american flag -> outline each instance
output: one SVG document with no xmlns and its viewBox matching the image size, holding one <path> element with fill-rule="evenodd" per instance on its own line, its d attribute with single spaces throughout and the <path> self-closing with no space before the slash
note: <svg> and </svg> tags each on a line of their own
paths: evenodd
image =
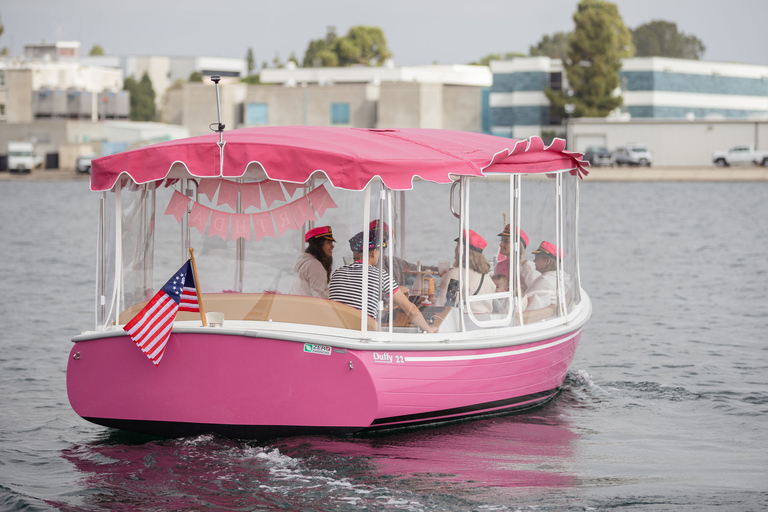
<svg viewBox="0 0 768 512">
<path fill-rule="evenodd" d="M 188 260 L 145 306 L 140 312 L 125 325 L 124 330 L 129 336 L 156 366 L 160 364 L 177 312 L 181 311 L 199 312 L 199 307 L 191 261 Z"/>
</svg>

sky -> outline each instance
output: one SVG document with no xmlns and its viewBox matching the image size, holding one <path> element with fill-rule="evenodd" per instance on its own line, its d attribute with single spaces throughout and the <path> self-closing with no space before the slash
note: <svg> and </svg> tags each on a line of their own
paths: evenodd
<svg viewBox="0 0 768 512">
<path fill-rule="evenodd" d="M 24 44 L 73 40 L 82 42 L 81 54 L 86 55 L 94 44 L 100 44 L 108 55 L 206 56 L 243 58 L 251 47 L 259 67 L 277 56 L 284 62 L 293 51 L 300 62 L 310 40 L 325 37 L 327 26 L 335 26 L 337 34 L 342 35 L 353 25 L 370 25 L 382 28 L 396 65 L 465 64 L 491 53 L 526 52 L 545 35 L 573 29 L 573 16 L 578 0 L 338 0 L 4 0 L 0 0 L 0 16 L 5 29 L 0 39 L 0 47 L 8 47 L 13 55 L 22 55 Z M 676 22 L 678 30 L 697 37 L 706 45 L 703 60 L 768 65 L 768 0 L 614 0 L 627 26 L 631 29 L 654 19 Z"/>
</svg>

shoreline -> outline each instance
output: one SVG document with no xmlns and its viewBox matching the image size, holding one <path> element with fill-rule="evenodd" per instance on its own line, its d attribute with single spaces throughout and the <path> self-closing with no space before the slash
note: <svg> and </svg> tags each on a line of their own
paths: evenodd
<svg viewBox="0 0 768 512">
<path fill-rule="evenodd" d="M 768 167 L 745 167 L 720 168 L 714 167 L 623 167 L 619 168 L 599 167 L 589 167 L 586 181 L 712 181 L 716 182 L 731 181 L 768 181 Z M 12 173 L 8 171 L 0 171 L 0 181 L 88 181 L 91 176 L 87 173 L 79 173 L 72 169 L 37 169 L 27 173 Z"/>
</svg>

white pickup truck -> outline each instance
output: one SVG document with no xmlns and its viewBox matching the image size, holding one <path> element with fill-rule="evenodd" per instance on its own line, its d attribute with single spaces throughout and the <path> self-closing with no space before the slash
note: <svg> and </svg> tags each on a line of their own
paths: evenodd
<svg viewBox="0 0 768 512">
<path fill-rule="evenodd" d="M 740 145 L 733 147 L 726 151 L 717 151 L 713 153 L 713 162 L 716 166 L 721 167 L 735 165 L 762 165 L 768 168 L 768 151 L 763 151 L 755 150 L 753 146 L 749 145 Z"/>
</svg>

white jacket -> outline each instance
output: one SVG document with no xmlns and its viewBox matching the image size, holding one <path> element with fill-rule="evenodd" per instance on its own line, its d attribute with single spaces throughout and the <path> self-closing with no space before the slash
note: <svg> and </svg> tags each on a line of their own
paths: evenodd
<svg viewBox="0 0 768 512">
<path fill-rule="evenodd" d="M 321 262 L 312 255 L 305 252 L 299 258 L 294 268 L 295 274 L 291 287 L 290 293 L 294 295 L 300 295 L 318 297 L 328 299 L 328 282 L 327 273 Z"/>
</svg>

